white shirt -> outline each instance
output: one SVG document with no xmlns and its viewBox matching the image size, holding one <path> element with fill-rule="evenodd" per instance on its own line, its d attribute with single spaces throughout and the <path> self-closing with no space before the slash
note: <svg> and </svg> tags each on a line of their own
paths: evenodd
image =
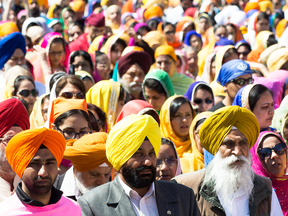
<svg viewBox="0 0 288 216">
<path fill-rule="evenodd" d="M 60 189 L 63 193 L 63 196 L 75 196 L 77 200 L 82 195 L 80 191 L 77 187 L 75 183 L 74 173 L 73 166 L 67 170 L 65 175 Z"/>
<path fill-rule="evenodd" d="M 11 187 L 10 183 L 7 182 L 7 181 L 0 177 L 0 203 L 9 197 L 15 192 L 13 191 L 11 191 Z M 21 180 L 19 176 L 17 175 L 16 174 L 13 182 L 14 190 L 16 189 L 18 184 Z"/>
<path fill-rule="evenodd" d="M 164 20 L 173 24 L 173 25 L 177 24 L 177 22 L 181 21 L 181 20 L 184 16 L 184 11 L 181 5 L 179 4 L 178 6 L 174 7 L 175 8 L 170 7 L 166 9 L 165 9 L 164 13 L 165 15 Z"/>
<path fill-rule="evenodd" d="M 138 193 L 123 182 L 119 176 L 119 179 L 120 183 L 129 199 L 135 212 L 137 216 L 159 216 L 158 211 L 156 200 L 155 189 L 154 181 L 151 185 L 147 193 L 141 198 Z"/>
</svg>

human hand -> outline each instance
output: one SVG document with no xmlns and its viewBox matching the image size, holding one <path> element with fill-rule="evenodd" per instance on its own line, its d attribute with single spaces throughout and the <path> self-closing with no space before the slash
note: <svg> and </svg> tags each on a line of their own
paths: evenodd
<svg viewBox="0 0 288 216">
<path fill-rule="evenodd" d="M 46 50 L 38 45 L 34 45 L 33 47 L 38 57 L 41 61 L 47 61 L 47 57 Z"/>
</svg>

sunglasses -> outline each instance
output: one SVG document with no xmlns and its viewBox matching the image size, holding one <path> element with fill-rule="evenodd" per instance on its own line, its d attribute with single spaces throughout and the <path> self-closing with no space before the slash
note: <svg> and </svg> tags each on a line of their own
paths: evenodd
<svg viewBox="0 0 288 216">
<path fill-rule="evenodd" d="M 287 147 L 285 143 L 280 143 L 276 145 L 272 148 L 260 148 L 257 152 L 260 158 L 263 160 L 266 158 L 267 158 L 271 157 L 272 151 L 272 150 L 278 155 L 282 155 L 286 153 L 286 151 Z"/>
<path fill-rule="evenodd" d="M 82 92 L 77 92 L 79 93 L 74 94 L 70 92 L 64 92 L 62 93 L 61 93 L 60 97 L 62 97 L 68 99 L 72 99 L 75 95 L 76 99 L 84 99 L 84 94 L 83 96 Z"/>
<path fill-rule="evenodd" d="M 204 102 L 207 104 L 209 104 L 213 103 L 213 100 L 209 99 L 204 99 L 206 100 L 200 99 L 194 99 L 194 103 L 196 104 L 200 104 Z"/>
<path fill-rule="evenodd" d="M 37 97 L 39 93 L 40 92 L 36 89 L 28 90 L 29 89 L 25 89 L 20 91 L 16 94 L 22 95 L 20 96 L 26 97 L 30 96 L 31 93 L 33 97 Z"/>
<path fill-rule="evenodd" d="M 172 166 L 176 164 L 177 163 L 177 159 L 172 157 L 168 158 L 167 158 L 163 160 L 161 159 L 157 159 L 156 166 L 158 167 L 162 166 L 163 162 L 167 165 L 170 166 Z"/>
<path fill-rule="evenodd" d="M 249 54 L 249 51 L 244 51 L 246 52 L 238 52 L 238 56 L 239 55 L 243 54 L 241 55 L 246 56 Z"/>
<path fill-rule="evenodd" d="M 246 83 L 249 84 L 253 84 L 254 80 L 253 78 L 243 79 L 245 78 L 239 78 L 237 79 L 232 79 L 231 82 L 233 82 L 235 84 L 242 86 Z"/>
</svg>

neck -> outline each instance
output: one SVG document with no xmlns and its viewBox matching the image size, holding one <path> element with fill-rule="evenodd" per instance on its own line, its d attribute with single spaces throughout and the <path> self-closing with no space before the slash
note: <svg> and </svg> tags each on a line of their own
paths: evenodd
<svg viewBox="0 0 288 216">
<path fill-rule="evenodd" d="M 196 77 L 198 73 L 197 68 L 198 67 L 194 68 L 190 68 L 188 69 L 189 73 L 193 75 L 195 77 Z"/>
<path fill-rule="evenodd" d="M 13 191 L 14 189 L 14 187 L 13 182 L 16 174 L 13 172 L 3 172 L 1 169 L 0 171 L 0 177 L 10 184 L 10 191 Z"/>
<path fill-rule="evenodd" d="M 226 97 L 223 99 L 222 103 L 226 106 L 231 106 L 233 102 L 233 100 L 231 100 L 231 99 L 226 93 Z"/>
<path fill-rule="evenodd" d="M 182 136 L 180 137 L 179 137 L 182 142 L 184 142 L 188 140 L 189 138 L 189 136 Z"/>
<path fill-rule="evenodd" d="M 148 191 L 149 190 L 150 186 L 142 188 L 136 188 L 132 187 L 129 183 L 127 183 L 123 176 L 119 173 L 119 176 L 123 182 L 133 190 L 137 192 L 140 197 L 143 197 Z"/>
<path fill-rule="evenodd" d="M 23 181 L 22 184 L 22 190 L 32 199 L 40 202 L 44 204 L 44 205 L 48 205 L 51 195 L 51 190 L 46 194 L 42 195 L 36 194 L 31 191 L 29 191 L 29 190 L 24 183 Z"/>
<path fill-rule="evenodd" d="M 138 93 L 140 94 L 130 94 L 136 99 L 141 99 L 141 93 L 143 92 Z"/>
<path fill-rule="evenodd" d="M 175 71 L 176 70 L 172 71 L 174 72 L 168 73 L 169 77 L 172 77 L 174 75 Z"/>
</svg>

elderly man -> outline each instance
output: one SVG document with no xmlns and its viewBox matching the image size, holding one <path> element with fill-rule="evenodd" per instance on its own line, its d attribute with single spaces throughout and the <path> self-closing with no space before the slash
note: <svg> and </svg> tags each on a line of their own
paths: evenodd
<svg viewBox="0 0 288 216">
<path fill-rule="evenodd" d="M 236 215 L 282 215 L 281 207 L 272 186 L 271 181 L 267 178 L 256 175 L 252 170 L 251 165 L 252 161 L 249 149 L 254 145 L 258 137 L 260 129 L 257 119 L 253 113 L 247 109 L 236 106 L 229 106 L 218 110 L 204 121 L 199 134 L 201 143 L 205 149 L 215 156 L 206 169 L 175 177 L 175 181 L 190 187 L 194 190 L 197 198 L 198 206 L 202 215 L 216 216 L 217 215 L 225 215 L 229 216 Z"/>
<path fill-rule="evenodd" d="M 96 187 L 108 182 L 111 174 L 112 169 L 112 165 L 108 161 L 106 155 L 106 146 L 107 134 L 103 132 L 95 133 L 83 137 L 78 140 L 68 140 L 66 145 L 66 149 L 64 153 L 64 158 L 71 161 L 73 165 L 68 171 L 57 179 L 54 185 L 58 189 L 63 190 L 63 195 L 69 198 L 76 200 L 81 196 L 90 190 Z"/>
<path fill-rule="evenodd" d="M 120 81 L 122 86 L 128 94 L 127 95 L 126 103 L 127 102 L 134 99 L 140 99 L 145 100 L 142 91 L 142 84 L 144 80 L 145 76 L 148 72 L 152 63 L 151 57 L 148 53 L 140 51 L 132 51 L 121 57 L 120 58 L 118 62 L 118 73 L 120 77 Z"/>
<path fill-rule="evenodd" d="M 78 204 L 74 201 L 62 196 L 62 192 L 54 188 L 53 184 L 56 179 L 58 171 L 58 166 L 60 165 L 66 145 L 64 137 L 58 132 L 52 129 L 40 128 L 38 129 L 26 130 L 14 136 L 9 142 L 6 148 L 6 156 L 9 163 L 15 172 L 22 180 L 18 185 L 13 195 L 0 204 L 0 215 L 26 215 L 30 214 L 42 216 L 45 215 L 81 215 L 81 210 Z"/>
<path fill-rule="evenodd" d="M 168 73 L 169 76 L 173 86 L 176 95 L 184 95 L 189 87 L 194 81 L 192 78 L 185 76 L 187 75 L 177 73 L 176 68 L 177 57 L 175 54 L 174 48 L 171 46 L 167 45 L 163 45 L 158 47 L 155 51 L 155 55 L 156 67 Z"/>
<path fill-rule="evenodd" d="M 13 136 L 22 131 L 30 128 L 29 121 L 29 117 L 27 112 L 23 104 L 18 99 L 14 98 L 12 99 L 8 99 L 0 103 L 0 202 L 1 202 L 8 198 L 14 190 L 14 189 L 20 181 L 19 177 L 17 177 L 9 164 L 5 155 L 6 146 L 9 141 Z"/>
<path fill-rule="evenodd" d="M 139 116 L 133 114 L 118 122 L 111 130 L 108 137 L 106 147 L 106 154 L 109 161 L 118 172 L 116 178 L 111 182 L 98 187 L 88 192 L 77 200 L 80 205 L 82 210 L 82 215 L 88 216 L 93 215 L 109 216 L 118 215 L 126 216 L 147 215 L 151 216 L 158 215 L 199 215 L 199 210 L 197 207 L 195 197 L 192 190 L 182 185 L 181 186 L 173 183 L 161 181 L 155 181 L 156 171 L 156 157 L 160 148 L 161 142 L 161 135 L 159 127 L 157 123 L 151 116 L 145 115 Z"/>
</svg>

